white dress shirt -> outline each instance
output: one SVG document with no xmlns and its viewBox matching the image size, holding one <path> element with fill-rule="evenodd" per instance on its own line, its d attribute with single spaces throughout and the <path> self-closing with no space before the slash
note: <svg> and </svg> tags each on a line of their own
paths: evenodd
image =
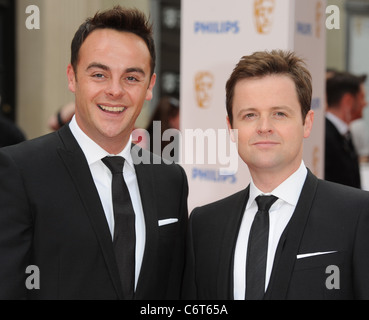
<svg viewBox="0 0 369 320">
<path fill-rule="evenodd" d="M 80 146 L 86 158 L 102 204 L 110 231 L 113 239 L 115 221 L 114 220 L 111 185 L 112 183 L 112 174 L 108 167 L 101 161 L 105 156 L 114 156 L 109 154 L 92 140 L 82 131 L 74 117 L 69 125 L 72 133 Z M 140 272 L 145 245 L 145 223 L 141 199 L 136 175 L 131 154 L 131 146 L 132 136 L 123 151 L 117 155 L 125 158 L 125 162 L 123 171 L 123 175 L 129 191 L 135 215 L 136 247 L 135 286 L 137 286 L 138 277 Z"/>
<path fill-rule="evenodd" d="M 281 236 L 292 216 L 297 204 L 302 189 L 307 176 L 307 170 L 303 161 L 298 170 L 286 180 L 270 193 L 266 194 L 259 190 L 252 180 L 250 184 L 250 194 L 242 220 L 235 249 L 234 266 L 234 300 L 244 300 L 246 289 L 246 262 L 248 242 L 249 235 L 252 223 L 258 208 L 255 199 L 260 195 L 273 195 L 279 198 L 272 206 L 269 211 L 269 219 L 270 221 L 266 272 L 265 291 L 266 291 L 270 278 L 275 254 Z"/>
</svg>

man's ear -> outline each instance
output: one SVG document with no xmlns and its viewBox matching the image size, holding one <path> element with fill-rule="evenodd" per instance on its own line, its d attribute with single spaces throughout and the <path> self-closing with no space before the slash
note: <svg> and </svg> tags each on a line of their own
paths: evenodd
<svg viewBox="0 0 369 320">
<path fill-rule="evenodd" d="M 344 116 L 344 121 L 348 123 L 351 122 L 353 109 L 355 105 L 355 96 L 350 93 L 345 93 L 342 98 L 340 104 L 341 109 L 342 107 L 343 118 Z"/>
<path fill-rule="evenodd" d="M 304 127 L 304 138 L 308 138 L 309 137 L 312 130 L 314 119 L 314 112 L 315 111 L 311 110 L 307 113 L 305 120 Z"/>
<path fill-rule="evenodd" d="M 69 64 L 67 68 L 67 69 L 68 87 L 71 92 L 75 93 L 76 87 L 76 75 L 73 68 L 71 64 Z"/>
<path fill-rule="evenodd" d="M 353 95 L 350 93 L 346 93 L 342 96 L 341 100 L 341 104 L 344 105 L 350 105 L 350 107 L 355 99 L 354 95 Z"/>
<path fill-rule="evenodd" d="M 150 81 L 149 87 L 148 87 L 146 95 L 146 100 L 150 101 L 151 99 L 152 101 L 153 93 L 153 89 L 155 85 L 156 81 L 156 74 L 154 73 L 151 78 Z"/>
<path fill-rule="evenodd" d="M 229 117 L 228 116 L 226 117 L 227 125 L 229 132 L 232 142 L 236 143 L 236 139 L 237 140 L 234 134 L 234 129 L 233 129 L 231 124 L 230 121 Z"/>
</svg>

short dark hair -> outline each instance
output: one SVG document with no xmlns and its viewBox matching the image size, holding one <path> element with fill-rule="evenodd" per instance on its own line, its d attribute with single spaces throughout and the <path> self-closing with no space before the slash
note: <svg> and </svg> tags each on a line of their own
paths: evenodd
<svg viewBox="0 0 369 320">
<path fill-rule="evenodd" d="M 365 75 L 357 76 L 348 72 L 336 72 L 333 76 L 329 77 L 326 82 L 326 88 L 327 102 L 328 106 L 333 108 L 339 104 L 343 96 L 347 93 L 352 94 L 350 95 L 356 96 L 360 91 L 360 87 L 366 80 L 367 76 Z"/>
<path fill-rule="evenodd" d="M 144 13 L 136 9 L 126 9 L 116 5 L 114 8 L 101 12 L 97 12 L 93 17 L 86 19 L 84 23 L 79 28 L 75 34 L 71 44 L 71 64 L 75 72 L 77 71 L 77 65 L 79 57 L 79 50 L 85 40 L 94 30 L 101 29 L 111 29 L 119 31 L 129 32 L 135 34 L 144 40 L 149 50 L 151 58 L 151 75 L 154 73 L 156 61 L 156 57 L 155 46 L 153 38 L 153 27 L 146 17 Z"/>
<path fill-rule="evenodd" d="M 251 78 L 261 78 L 270 75 L 285 75 L 291 78 L 295 84 L 297 94 L 301 107 L 303 123 L 304 122 L 307 114 L 311 108 L 312 92 L 312 77 L 306 66 L 305 62 L 300 58 L 296 56 L 294 52 L 279 50 L 273 50 L 269 52 L 267 51 L 256 52 L 251 55 L 242 57 L 241 59 L 233 71 L 226 85 L 226 104 L 227 112 L 231 126 L 233 122 L 233 117 L 232 112 L 234 92 L 236 84 L 241 80 Z"/>
</svg>

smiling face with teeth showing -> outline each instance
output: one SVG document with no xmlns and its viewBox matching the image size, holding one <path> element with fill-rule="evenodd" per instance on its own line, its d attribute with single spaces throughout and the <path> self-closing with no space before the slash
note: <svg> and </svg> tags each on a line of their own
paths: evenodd
<svg viewBox="0 0 369 320">
<path fill-rule="evenodd" d="M 69 89 L 75 94 L 76 107 L 75 114 L 77 123 L 83 132 L 109 153 L 116 154 L 122 151 L 128 142 L 131 133 L 145 101 L 152 99 L 152 92 L 156 78 L 155 74 L 151 75 L 151 57 L 146 43 L 138 36 L 132 33 L 110 29 L 97 29 L 90 34 L 83 43 L 80 49 L 78 63 L 75 71 L 70 64 L 67 69 Z"/>
</svg>

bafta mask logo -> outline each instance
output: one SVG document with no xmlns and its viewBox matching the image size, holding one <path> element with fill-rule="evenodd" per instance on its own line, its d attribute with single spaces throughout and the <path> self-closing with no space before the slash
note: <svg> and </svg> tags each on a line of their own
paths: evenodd
<svg viewBox="0 0 369 320">
<path fill-rule="evenodd" d="M 210 107 L 212 95 L 212 91 L 214 84 L 214 77 L 212 73 L 205 71 L 200 71 L 202 72 L 198 72 L 195 76 L 195 87 L 196 97 L 197 103 L 200 108 L 206 108 Z"/>
<path fill-rule="evenodd" d="M 316 7 L 315 17 L 316 27 L 315 33 L 317 38 L 320 38 L 321 34 L 322 25 L 323 17 L 323 5 L 321 1 L 318 1 Z"/>
<path fill-rule="evenodd" d="M 319 172 L 320 156 L 320 148 L 317 146 L 315 146 L 313 150 L 313 168 L 312 167 L 313 173 L 318 177 L 320 172 Z"/>
<path fill-rule="evenodd" d="M 273 25 L 273 21 L 275 6 L 275 0 L 255 0 L 254 3 L 254 16 L 257 32 L 260 34 L 266 34 L 270 33 L 271 30 Z"/>
</svg>

